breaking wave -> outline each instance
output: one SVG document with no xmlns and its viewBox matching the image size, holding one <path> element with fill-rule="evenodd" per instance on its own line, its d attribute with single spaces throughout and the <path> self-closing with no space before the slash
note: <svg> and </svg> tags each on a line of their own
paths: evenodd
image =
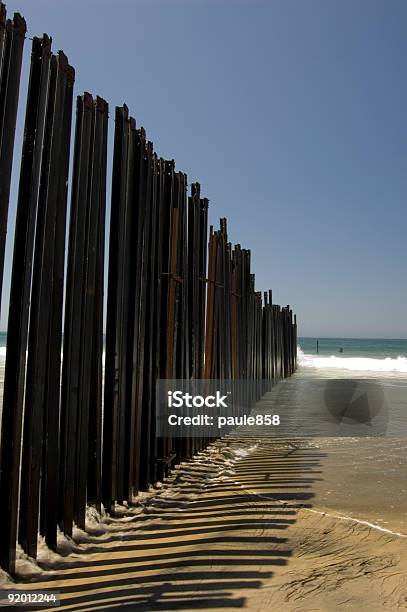
<svg viewBox="0 0 407 612">
<path fill-rule="evenodd" d="M 407 373 L 407 357 L 399 356 L 396 358 L 384 358 L 352 357 L 324 356 L 305 354 L 298 345 L 297 352 L 298 365 L 302 367 L 323 369 L 328 368 L 333 368 L 357 371 L 388 372 L 396 372 Z"/>
</svg>

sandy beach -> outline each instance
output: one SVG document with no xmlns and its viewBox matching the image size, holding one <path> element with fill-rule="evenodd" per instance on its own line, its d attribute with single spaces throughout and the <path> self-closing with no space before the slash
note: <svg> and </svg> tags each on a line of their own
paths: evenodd
<svg viewBox="0 0 407 612">
<path fill-rule="evenodd" d="M 115 519 L 89 517 L 88 534 L 76 530 L 73 542 L 61 539 L 60 554 L 50 553 L 42 545 L 37 566 L 21 557 L 18 567 L 26 579 L 15 586 L 34 590 L 53 589 L 61 593 L 61 610 L 103 610 L 117 607 L 128 610 L 222 610 L 240 608 L 251 610 L 326 611 L 343 610 L 401 610 L 407 608 L 407 563 L 406 492 L 405 487 L 407 444 L 405 440 L 316 439 L 312 440 L 235 439 L 218 441 L 192 461 L 179 466 L 165 485 L 152 490 L 133 509 L 119 508 Z M 399 469 L 394 470 L 394 452 L 400 459 Z"/>
<path fill-rule="evenodd" d="M 1 589 L 53 590 L 61 595 L 61 610 L 102 610 L 119 607 L 128 610 L 224 610 L 236 608 L 264 611 L 272 609 L 299 612 L 349 610 L 401 610 L 407 608 L 407 438 L 390 436 L 368 437 L 336 437 L 238 437 L 248 431 L 240 428 L 236 434 L 216 441 L 190 461 L 177 466 L 168 480 L 140 495 L 133 507 L 118 506 L 115 518 L 98 514 L 93 508 L 88 511 L 86 532 L 75 528 L 72 541 L 59 533 L 58 553 L 52 552 L 40 541 L 37 563 L 19 551 L 17 583 L 1 573 Z M 386 414 L 386 426 L 391 434 L 404 423 L 406 377 L 395 373 L 352 372 L 338 369 L 313 369 L 301 367 L 294 376 L 277 384 L 255 407 L 256 413 L 280 412 L 294 432 L 299 418 L 315 423 L 315 415 L 336 414 L 338 406 L 350 406 L 352 416 L 363 414 Z"/>
</svg>

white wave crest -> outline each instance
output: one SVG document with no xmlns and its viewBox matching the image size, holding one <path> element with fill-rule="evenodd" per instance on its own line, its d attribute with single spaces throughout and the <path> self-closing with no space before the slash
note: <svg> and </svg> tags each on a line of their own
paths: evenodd
<svg viewBox="0 0 407 612">
<path fill-rule="evenodd" d="M 302 367 L 323 369 L 328 368 L 333 368 L 357 371 L 388 372 L 396 372 L 407 373 L 407 358 L 400 356 L 393 358 L 388 357 L 383 359 L 379 359 L 363 357 L 340 357 L 332 355 L 328 357 L 318 356 L 304 353 L 299 345 L 297 351 L 298 364 Z"/>
</svg>

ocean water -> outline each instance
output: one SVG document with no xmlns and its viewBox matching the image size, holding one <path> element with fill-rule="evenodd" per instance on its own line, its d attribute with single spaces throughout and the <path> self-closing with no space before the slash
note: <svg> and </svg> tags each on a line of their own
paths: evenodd
<svg viewBox="0 0 407 612">
<path fill-rule="evenodd" d="M 407 373 L 407 339 L 384 339 L 320 338 L 300 337 L 298 341 L 298 362 L 301 367 L 309 367 L 321 369 L 332 368 L 357 371 L 386 372 L 398 372 L 402 374 Z M 317 340 L 318 342 L 318 354 L 317 351 Z"/>
<path fill-rule="evenodd" d="M 300 365 L 318 367 L 342 367 L 346 369 L 357 365 L 364 366 L 364 369 L 370 369 L 380 371 L 394 371 L 407 372 L 407 339 L 372 339 L 299 337 L 298 341 L 299 361 Z M 6 332 L 0 332 L 0 357 L 5 357 L 6 353 L 7 336 Z M 317 340 L 318 342 L 318 354 L 317 351 Z"/>
<path fill-rule="evenodd" d="M 309 354 L 316 354 L 316 345 L 318 340 L 320 356 L 329 356 L 334 355 L 338 356 L 365 357 L 381 359 L 388 358 L 396 358 L 399 356 L 407 357 L 407 339 L 369 339 L 339 338 L 321 338 L 299 337 L 299 344 L 304 353 Z M 344 353 L 339 353 L 341 347 Z"/>
</svg>

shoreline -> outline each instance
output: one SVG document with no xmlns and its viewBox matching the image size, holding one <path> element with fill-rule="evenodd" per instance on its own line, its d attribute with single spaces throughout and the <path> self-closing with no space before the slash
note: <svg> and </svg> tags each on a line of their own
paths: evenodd
<svg viewBox="0 0 407 612">
<path fill-rule="evenodd" d="M 61 590 L 61 610 L 107 609 L 119 605 L 129 610 L 200 610 L 214 608 L 224 610 L 243 606 L 250 610 L 284 609 L 289 611 L 334 610 L 339 608 L 363 610 L 394 610 L 403 608 L 407 601 L 407 543 L 404 538 L 351 517 L 334 516 L 320 504 L 319 491 L 332 487 L 331 452 L 320 443 L 265 439 L 225 439 L 214 443 L 192 461 L 180 465 L 167 482 L 141 497 L 138 505 L 128 509 L 121 507 L 116 518 L 90 520 L 87 534 L 76 530 L 70 553 L 68 542 L 63 556 L 41 550 L 39 563 L 43 573 L 17 584 L 16 588 Z"/>
</svg>

